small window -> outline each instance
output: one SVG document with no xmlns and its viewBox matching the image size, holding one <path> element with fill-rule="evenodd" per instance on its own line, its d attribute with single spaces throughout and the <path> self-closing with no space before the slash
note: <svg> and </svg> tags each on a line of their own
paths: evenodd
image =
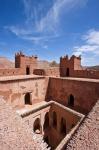
<svg viewBox="0 0 99 150">
<path fill-rule="evenodd" d="M 73 107 L 74 105 L 74 97 L 71 93 L 68 99 L 68 106 L 69 106 Z"/>
<path fill-rule="evenodd" d="M 30 93 L 26 93 L 25 98 L 25 104 L 29 105 L 33 104 L 31 102 L 31 94 Z"/>
</svg>

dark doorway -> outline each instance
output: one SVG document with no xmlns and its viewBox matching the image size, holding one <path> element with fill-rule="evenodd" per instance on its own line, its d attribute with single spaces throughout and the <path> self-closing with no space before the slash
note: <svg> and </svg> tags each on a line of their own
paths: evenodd
<svg viewBox="0 0 99 150">
<path fill-rule="evenodd" d="M 44 137 L 44 142 L 46 142 L 49 146 L 49 141 L 48 136 L 46 137 Z"/>
<path fill-rule="evenodd" d="M 73 107 L 74 105 L 74 97 L 71 93 L 68 100 L 68 106 L 69 106 Z"/>
<path fill-rule="evenodd" d="M 47 112 L 45 116 L 44 126 L 44 130 L 49 127 L 49 113 Z"/>
<path fill-rule="evenodd" d="M 69 77 L 69 68 L 67 68 L 66 71 L 66 76 Z"/>
<path fill-rule="evenodd" d="M 26 67 L 26 75 L 29 75 L 30 73 L 30 68 L 28 67 Z"/>
<path fill-rule="evenodd" d="M 25 104 L 31 105 L 32 104 L 31 101 L 31 97 L 30 93 L 26 93 L 25 98 Z"/>
<path fill-rule="evenodd" d="M 40 120 L 38 117 L 34 122 L 33 129 L 35 133 L 38 133 L 40 134 Z M 39 132 L 38 132 L 38 131 L 39 131 Z"/>
<path fill-rule="evenodd" d="M 57 117 L 56 112 L 53 112 L 53 127 L 56 128 L 57 128 Z"/>
</svg>

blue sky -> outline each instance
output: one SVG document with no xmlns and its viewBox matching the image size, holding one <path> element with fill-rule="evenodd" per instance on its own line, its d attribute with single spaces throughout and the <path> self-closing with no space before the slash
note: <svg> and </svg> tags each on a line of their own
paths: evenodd
<svg viewBox="0 0 99 150">
<path fill-rule="evenodd" d="M 59 61 L 60 56 L 63 56 L 67 54 L 70 56 L 73 54 L 78 55 L 82 55 L 82 65 L 99 65 L 99 0 L 0 0 L 0 56 L 5 56 L 11 59 L 14 59 L 14 55 L 18 50 L 22 50 L 25 54 L 30 55 L 38 55 L 39 59 L 50 60 L 48 61 L 54 60 Z"/>
</svg>

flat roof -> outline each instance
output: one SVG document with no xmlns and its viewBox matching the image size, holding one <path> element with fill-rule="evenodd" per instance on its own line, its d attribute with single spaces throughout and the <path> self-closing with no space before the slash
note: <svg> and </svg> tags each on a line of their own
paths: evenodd
<svg viewBox="0 0 99 150">
<path fill-rule="evenodd" d="M 46 78 L 44 76 L 32 75 L 15 75 L 13 76 L 6 76 L 0 77 L 0 82 L 8 81 L 21 80 L 34 79 L 41 79 Z"/>
</svg>

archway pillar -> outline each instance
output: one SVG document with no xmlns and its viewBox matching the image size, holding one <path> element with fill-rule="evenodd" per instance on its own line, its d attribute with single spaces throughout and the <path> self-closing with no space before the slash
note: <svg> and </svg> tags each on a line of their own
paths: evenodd
<svg viewBox="0 0 99 150">
<path fill-rule="evenodd" d="M 44 135 L 44 127 L 45 115 L 44 113 L 41 113 L 41 134 Z"/>
</svg>

